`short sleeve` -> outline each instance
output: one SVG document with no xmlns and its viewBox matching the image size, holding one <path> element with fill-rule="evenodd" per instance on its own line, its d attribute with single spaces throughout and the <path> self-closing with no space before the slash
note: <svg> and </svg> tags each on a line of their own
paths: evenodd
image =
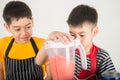
<svg viewBox="0 0 120 80">
<path fill-rule="evenodd" d="M 110 56 L 105 50 L 102 49 L 101 48 L 97 54 L 97 61 L 98 59 L 97 63 L 98 62 L 97 66 L 98 64 L 97 69 L 97 73 L 99 76 L 99 78 L 101 74 L 108 71 L 112 72 L 116 71 L 116 70 L 112 61 L 112 60 Z"/>
<path fill-rule="evenodd" d="M 3 62 L 3 58 L 2 47 L 2 42 L 0 38 L 0 62 Z"/>
<path fill-rule="evenodd" d="M 50 62 L 46 62 L 46 63 L 42 65 L 43 75 L 44 77 L 46 73 L 46 67 L 49 63 Z"/>
</svg>

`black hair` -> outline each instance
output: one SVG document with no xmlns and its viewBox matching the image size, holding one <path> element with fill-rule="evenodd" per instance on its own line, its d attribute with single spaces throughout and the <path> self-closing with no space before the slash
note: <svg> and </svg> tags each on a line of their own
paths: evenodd
<svg viewBox="0 0 120 80">
<path fill-rule="evenodd" d="M 98 15 L 96 9 L 94 9 L 94 8 L 87 5 L 82 5 L 84 4 L 80 5 L 79 5 L 74 8 L 73 9 L 70 14 L 67 21 L 68 24 L 74 26 L 80 25 L 84 23 L 85 22 L 89 22 L 95 24 L 97 24 Z"/>
<path fill-rule="evenodd" d="M 13 19 L 19 20 L 20 18 L 24 18 L 25 17 L 31 19 L 32 19 L 32 14 L 31 10 L 28 6 L 28 5 L 23 2 L 19 1 L 11 1 L 7 3 L 3 11 L 3 18 L 8 25 L 10 25 Z"/>
</svg>

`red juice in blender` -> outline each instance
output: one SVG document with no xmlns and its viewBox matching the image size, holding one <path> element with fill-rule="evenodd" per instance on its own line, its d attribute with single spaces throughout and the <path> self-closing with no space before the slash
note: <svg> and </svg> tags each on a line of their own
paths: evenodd
<svg viewBox="0 0 120 80">
<path fill-rule="evenodd" d="M 59 55 L 54 57 L 53 57 L 49 59 L 50 61 L 50 67 L 53 79 L 54 80 L 72 80 L 72 79 L 74 75 L 74 61 L 67 61 L 65 57 Z"/>
</svg>

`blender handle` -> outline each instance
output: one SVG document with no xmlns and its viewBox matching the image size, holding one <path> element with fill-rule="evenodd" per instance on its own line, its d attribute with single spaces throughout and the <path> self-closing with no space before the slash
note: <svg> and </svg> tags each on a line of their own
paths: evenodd
<svg viewBox="0 0 120 80">
<path fill-rule="evenodd" d="M 77 49 L 78 49 L 80 53 L 81 63 L 83 69 L 87 70 L 87 63 L 86 54 L 83 46 L 79 43 L 78 47 L 77 45 Z"/>
</svg>

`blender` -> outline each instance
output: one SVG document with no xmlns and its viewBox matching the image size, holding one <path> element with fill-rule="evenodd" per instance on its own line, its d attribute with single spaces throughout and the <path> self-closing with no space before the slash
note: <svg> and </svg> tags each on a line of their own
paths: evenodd
<svg viewBox="0 0 120 80">
<path fill-rule="evenodd" d="M 74 75 L 75 61 L 75 49 L 79 49 L 81 51 L 81 55 L 79 56 L 81 56 L 81 60 L 82 68 L 87 69 L 87 66 L 86 55 L 84 51 L 84 49 L 80 43 L 78 39 L 74 40 L 68 44 L 63 44 L 63 43 L 59 41 L 57 42 L 51 41 L 47 41 L 45 44 L 45 48 L 49 57 L 50 68 L 53 80 L 73 80 Z"/>
</svg>

